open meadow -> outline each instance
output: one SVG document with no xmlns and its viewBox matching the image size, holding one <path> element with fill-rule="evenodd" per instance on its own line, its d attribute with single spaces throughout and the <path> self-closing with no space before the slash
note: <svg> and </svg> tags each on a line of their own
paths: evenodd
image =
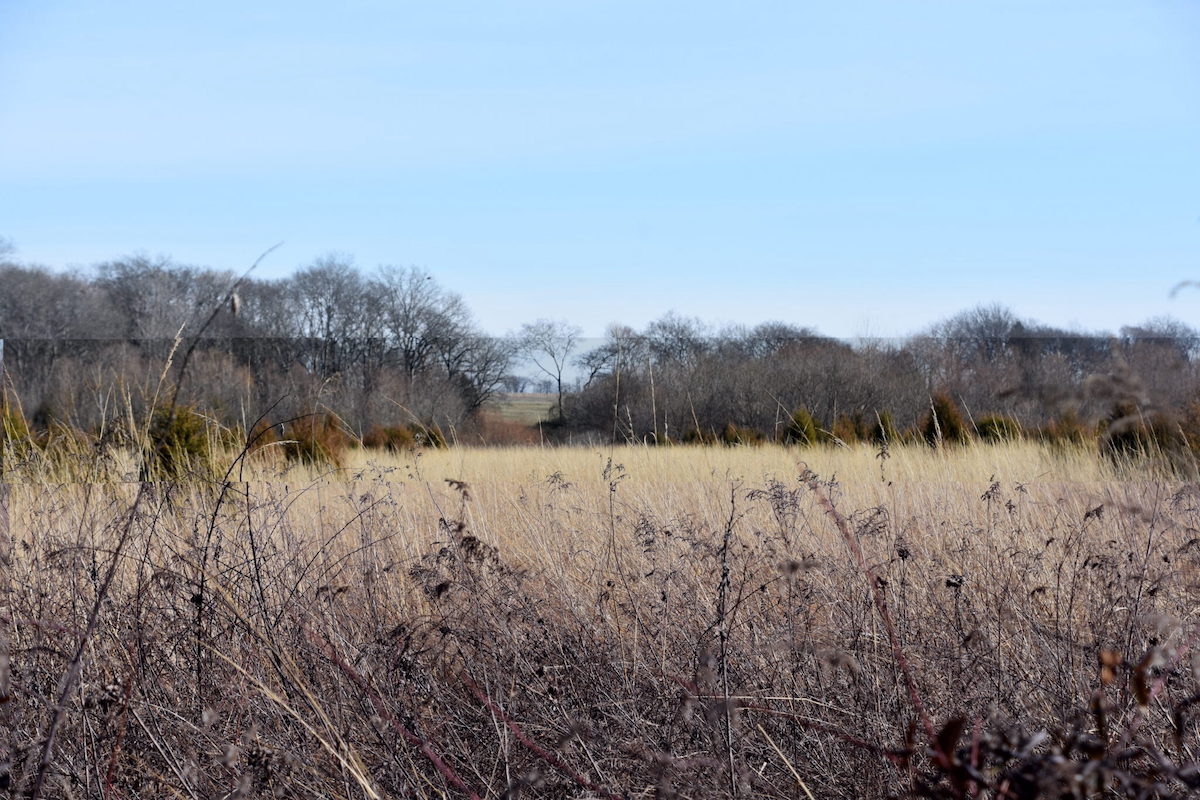
<svg viewBox="0 0 1200 800">
<path fill-rule="evenodd" d="M 646 3 L 0 2 L 0 800 L 1035 800 L 1200 799 L 1200 250 L 1196 227 L 1200 2 Z"/>
<path fill-rule="evenodd" d="M 270 449 L 233 463 L 224 479 L 138 483 L 116 458 L 93 482 L 28 471 L 3 486 L 5 546 L 0 673 L 1 784 L 11 797 L 821 797 L 1183 796 L 1200 784 L 1190 708 L 1199 690 L 1192 660 L 1200 547 L 1200 490 L 1145 462 L 1115 464 L 1089 450 L 1024 443 L 940 447 L 668 447 L 355 450 L 342 468 L 274 460 Z"/>
</svg>

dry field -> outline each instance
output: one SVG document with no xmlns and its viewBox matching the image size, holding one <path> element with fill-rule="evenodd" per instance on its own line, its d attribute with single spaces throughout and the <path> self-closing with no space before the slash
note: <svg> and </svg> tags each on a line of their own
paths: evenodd
<svg viewBox="0 0 1200 800">
<path fill-rule="evenodd" d="M 557 401 L 557 396 L 553 394 L 537 393 L 505 393 L 488 406 L 488 410 L 507 421 L 516 422 L 526 425 L 536 425 L 552 418 L 552 413 Z"/>
<path fill-rule="evenodd" d="M 446 449 L 385 456 L 357 452 L 347 468 L 290 467 L 261 459 L 239 464 L 225 483 L 54 482 L 53 474 L 3 486 L 6 556 L 0 601 L 0 792 L 13 797 L 788 797 L 1184 797 L 1200 783 L 1190 706 L 1199 690 L 1191 656 L 1200 556 L 1200 488 L 1170 480 L 1148 465 L 1115 466 L 1087 452 L 1015 444 L 936 450 L 750 448 Z"/>
</svg>

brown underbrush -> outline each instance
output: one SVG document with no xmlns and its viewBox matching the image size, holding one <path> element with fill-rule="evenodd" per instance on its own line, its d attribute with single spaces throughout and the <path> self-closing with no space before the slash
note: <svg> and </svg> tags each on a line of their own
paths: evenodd
<svg viewBox="0 0 1200 800">
<path fill-rule="evenodd" d="M 341 466 L 287 460 L 273 447 L 245 459 L 233 454 L 216 479 L 79 481 L 28 471 L 0 487 L 5 551 L 0 596 L 0 796 L 81 798 L 386 797 L 1183 797 L 1200 787 L 1192 706 L 1200 697 L 1193 652 L 1200 571 L 1200 488 L 1148 463 L 1019 442 L 992 446 L 812 449 L 776 447 L 353 451 Z"/>
</svg>

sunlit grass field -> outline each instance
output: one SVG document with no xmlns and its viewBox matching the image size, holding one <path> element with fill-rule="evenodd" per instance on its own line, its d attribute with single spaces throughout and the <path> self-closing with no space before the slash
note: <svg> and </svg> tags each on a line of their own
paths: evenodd
<svg viewBox="0 0 1200 800">
<path fill-rule="evenodd" d="M 553 410 L 557 399 L 555 395 L 542 393 L 505 393 L 487 405 L 488 411 L 507 421 L 520 423 L 526 425 L 534 425 L 552 418 Z"/>
<path fill-rule="evenodd" d="M 273 447 L 235 463 L 229 452 L 209 479 L 140 484 L 132 454 L 114 454 L 89 483 L 85 466 L 47 465 L 6 486 L 8 550 L 2 607 L 8 662 L 0 692 L 9 786 L 50 796 L 312 797 L 715 796 L 825 797 L 964 796 L 968 773 L 976 796 L 1017 797 L 1023 769 L 1050 781 L 1090 768 L 1181 787 L 1195 726 L 1172 727 L 1171 709 L 1198 691 L 1189 656 L 1200 558 L 1200 492 L 1146 462 L 1115 463 L 1087 449 L 1014 444 L 931 448 L 664 447 L 352 450 L 342 466 L 288 463 Z"/>
</svg>

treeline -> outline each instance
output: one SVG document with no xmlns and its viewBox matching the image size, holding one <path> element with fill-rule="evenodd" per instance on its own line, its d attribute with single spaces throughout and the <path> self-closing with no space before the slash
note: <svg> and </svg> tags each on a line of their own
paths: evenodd
<svg viewBox="0 0 1200 800">
<path fill-rule="evenodd" d="M 85 272 L 58 273 L 0 256 L 0 333 L 5 395 L 35 430 L 57 425 L 94 433 L 124 418 L 143 416 L 178 387 L 180 403 L 227 427 L 244 429 L 264 414 L 272 423 L 316 413 L 330 416 L 360 440 L 404 441 L 409 431 L 489 430 L 500 438 L 513 432 L 480 424 L 493 398 L 526 383 L 514 370 L 540 368 L 559 390 L 557 410 L 541 434 L 562 440 L 666 442 L 851 441 L 858 439 L 1030 435 L 1066 437 L 1110 436 L 1130 426 L 1168 439 L 1199 427 L 1195 403 L 1200 394 L 1200 332 L 1165 318 L 1111 332 L 1077 333 L 1022 320 L 1004 308 L 980 306 L 901 340 L 842 341 L 787 322 L 717 329 L 671 313 L 639 330 L 614 325 L 598 348 L 581 348 L 576 327 L 540 320 L 510 338 L 482 332 L 463 300 L 420 269 L 387 267 L 361 271 L 347 257 L 325 256 L 285 278 L 267 280 L 138 256 L 103 263 Z"/>
<path fill-rule="evenodd" d="M 252 421 L 267 410 L 279 420 L 326 408 L 354 430 L 412 424 L 452 426 L 475 415 L 500 389 L 514 358 L 513 342 L 483 334 L 462 300 L 419 269 L 384 267 L 364 274 L 349 259 L 330 256 L 279 280 L 240 279 L 233 273 L 138 257 L 103 263 L 90 272 L 61 274 L 9 262 L 0 266 L 0 321 L 5 382 L 36 426 L 62 422 L 84 431 L 99 428 L 116 412 L 141 414 L 161 395 L 160 376 L 170 357 L 169 384 L 182 380 L 180 401 L 231 425 Z M 192 349 L 185 374 L 179 375 L 185 351 Z"/>
<path fill-rule="evenodd" d="M 643 441 L 783 441 L 824 442 L 892 439 L 957 440 L 972 436 L 993 439 L 1020 435 L 1054 439 L 1113 438 L 1132 428 L 1143 445 L 1148 436 L 1158 443 L 1200 430 L 1200 332 L 1173 320 L 1160 319 L 1112 333 L 1081 334 L 1021 320 L 1006 308 L 991 306 L 966 311 L 902 340 L 867 340 L 849 343 L 782 323 L 714 331 L 698 320 L 669 315 L 640 330 L 614 327 L 603 345 L 582 357 L 587 371 L 582 390 L 569 400 L 567 419 L 579 428 L 616 431 L 618 436 Z"/>
</svg>

